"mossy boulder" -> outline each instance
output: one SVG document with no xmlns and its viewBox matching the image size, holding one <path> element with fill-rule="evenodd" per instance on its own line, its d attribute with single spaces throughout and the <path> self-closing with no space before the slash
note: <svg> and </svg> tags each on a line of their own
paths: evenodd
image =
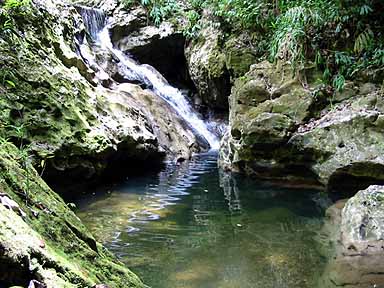
<svg viewBox="0 0 384 288">
<path fill-rule="evenodd" d="M 274 64 L 263 62 L 252 66 L 249 72 L 236 80 L 230 98 L 230 129 L 222 143 L 222 152 L 220 156 L 220 163 L 224 168 L 267 178 L 318 182 L 332 191 L 356 191 L 374 183 L 380 183 L 384 180 L 383 143 L 384 139 L 380 129 L 383 121 L 382 92 L 379 86 L 371 83 L 349 83 L 343 93 L 329 94 L 326 87 L 317 84 L 318 73 L 314 69 L 309 67 L 294 75 L 289 66 L 282 63 Z M 340 186 L 340 182 L 346 183 Z"/>
<path fill-rule="evenodd" d="M 277 67 L 267 61 L 251 66 L 250 71 L 236 80 L 230 98 L 230 128 L 228 134 L 223 142 L 223 147 L 219 162 L 225 168 L 269 178 L 279 177 L 287 179 L 293 176 L 292 171 L 297 164 L 305 160 L 297 157 L 297 153 L 293 152 L 288 142 L 297 128 L 311 113 L 311 107 L 314 101 L 313 97 L 303 86 L 298 78 L 294 77 L 287 66 Z M 307 172 L 303 173 L 308 176 Z"/>
<path fill-rule="evenodd" d="M 31 280 L 36 280 L 43 283 L 48 287 L 92 287 L 97 284 L 103 283 L 112 287 L 145 287 L 139 279 L 119 262 L 103 247 L 96 241 L 79 219 L 56 193 L 51 190 L 27 160 L 22 160 L 22 152 L 5 140 L 1 138 L 0 151 L 0 166 L 1 170 L 0 179 L 0 221 L 1 225 L 0 234 L 0 282 L 10 285 L 19 285 L 26 287 Z"/>
<path fill-rule="evenodd" d="M 179 115 L 167 106 L 164 100 L 156 100 L 158 113 L 154 116 L 155 111 L 148 106 L 144 98 L 139 96 L 147 93 L 138 86 L 130 91 L 118 91 L 114 75 L 118 65 L 114 56 L 101 49 L 91 49 L 84 24 L 81 16 L 76 8 L 62 1 L 53 0 L 42 2 L 32 2 L 27 13 L 15 18 L 15 36 L 0 39 L 0 65 L 2 65 L 0 91 L 3 95 L 0 99 L 0 113 L 1 135 L 18 145 L 25 146 L 33 158 L 36 167 L 44 162 L 46 167 L 44 176 L 52 180 L 67 179 L 72 182 L 88 180 L 116 168 L 124 174 L 128 174 L 133 171 L 137 172 L 138 168 L 146 169 L 160 166 L 166 154 L 171 158 L 181 156 L 185 157 L 198 149 L 199 143 L 188 125 L 178 125 L 171 130 L 168 121 L 182 122 Z M 188 135 L 173 142 L 163 135 L 168 133 L 172 140 L 183 134 Z M 103 68 L 105 63 L 109 63 L 107 68 Z M 156 121 L 158 116 L 162 121 Z M 161 107 L 165 110 L 160 113 Z"/>
<path fill-rule="evenodd" d="M 16 143 L 25 143 L 38 164 L 43 158 L 57 171 L 81 169 L 83 175 L 93 176 L 101 173 L 113 159 L 118 147 L 126 151 L 126 158 L 146 160 L 150 157 L 161 160 L 158 142 L 155 135 L 151 131 L 151 124 L 138 106 L 127 98 L 126 107 L 116 106 L 111 99 L 108 89 L 95 86 L 97 77 L 83 77 L 87 66 L 82 58 L 75 53 L 76 49 L 75 37 L 79 31 L 74 25 L 72 21 L 80 21 L 81 17 L 74 8 L 59 1 L 55 2 L 48 1 L 42 4 L 34 4 L 30 7 L 31 11 L 20 19 L 17 19 L 15 28 L 22 37 L 14 36 L 9 39 L 0 39 L 0 61 L 3 77 L 15 84 L 9 87 L 2 83 L 3 96 L 0 100 L 2 135 Z"/>
</svg>

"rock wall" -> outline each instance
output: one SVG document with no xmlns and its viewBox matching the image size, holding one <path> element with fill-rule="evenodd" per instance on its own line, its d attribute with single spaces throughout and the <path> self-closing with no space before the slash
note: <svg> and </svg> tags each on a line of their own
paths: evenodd
<svg viewBox="0 0 384 288">
<path fill-rule="evenodd" d="M 256 61 L 256 56 L 251 48 L 247 43 L 251 42 L 251 36 L 245 33 L 240 35 L 234 34 L 227 39 L 227 37 L 209 11 L 205 11 L 202 19 L 200 20 L 202 28 L 197 39 L 190 41 L 186 47 L 185 52 L 188 64 L 189 72 L 198 92 L 198 102 L 215 110 L 228 110 L 228 100 L 233 80 L 243 75 L 249 70 L 250 65 Z"/>
<path fill-rule="evenodd" d="M 49 288 L 70 287 L 96 287 L 95 285 L 104 284 L 110 287 L 145 287 L 139 279 L 112 256 L 107 250 L 98 243 L 84 226 L 79 219 L 56 193 L 52 191 L 28 162 L 28 160 L 21 160 L 23 153 L 12 144 L 1 138 L 0 149 L 0 248 L 0 284 L 9 287 L 15 285 L 25 287 L 45 287 Z"/>
<path fill-rule="evenodd" d="M 330 248 L 332 257 L 328 257 L 329 261 L 327 266 L 319 283 L 319 287 L 328 288 L 346 286 L 355 288 L 372 287 L 382 287 L 384 284 L 384 267 L 382 259 L 383 255 L 383 212 L 384 186 L 371 185 L 366 189 L 360 191 L 353 197 L 347 201 L 330 207 L 327 213 L 329 217 L 326 223 L 324 231 L 330 241 L 331 246 Z"/>
<path fill-rule="evenodd" d="M 161 100 L 154 100 L 158 105 L 157 110 L 164 108 L 164 112 L 157 112 L 155 117 L 145 98 L 138 95 L 151 94 L 133 83 L 130 89 L 121 90 L 109 70 L 99 66 L 99 61 L 90 61 L 83 53 L 92 53 L 87 41 L 86 32 L 81 17 L 73 6 L 60 0 L 44 1 L 35 0 L 29 11 L 16 19 L 15 25 L 16 34 L 9 38 L 0 38 L 0 64 L 2 68 L 2 78 L 14 84 L 1 83 L 0 118 L 2 136 L 8 138 L 18 146 L 22 145 L 33 155 L 36 168 L 42 160 L 46 163 L 45 178 L 66 178 L 74 182 L 94 177 L 101 174 L 108 168 L 119 166 L 119 171 L 126 174 L 141 167 L 145 169 L 158 166 L 166 156 L 188 158 L 191 153 L 200 149 L 199 141 L 189 127 L 181 123 L 180 117 Z M 100 54 L 93 57 L 105 62 L 105 58 L 111 56 Z M 107 1 L 105 5 L 114 5 Z"/>
<path fill-rule="evenodd" d="M 219 162 L 222 168 L 257 176 L 261 178 L 319 182 L 330 190 L 347 191 L 351 193 L 372 183 L 381 183 L 384 179 L 383 137 L 381 125 L 383 114 L 383 93 L 379 85 L 371 83 L 348 83 L 344 91 L 333 96 L 329 88 L 317 83 L 319 77 L 315 70 L 309 68 L 299 74 L 307 76 L 302 78 L 292 75 L 289 65 L 280 64 L 276 65 L 266 62 L 253 65 L 246 75 L 236 80 L 230 98 L 230 128 L 223 140 Z"/>
</svg>

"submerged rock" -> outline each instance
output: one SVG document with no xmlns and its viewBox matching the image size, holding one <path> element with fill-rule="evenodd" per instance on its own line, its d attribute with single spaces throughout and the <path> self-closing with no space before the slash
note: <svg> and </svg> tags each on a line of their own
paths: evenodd
<svg viewBox="0 0 384 288">
<path fill-rule="evenodd" d="M 334 252 L 331 257 L 322 278 L 320 286 L 324 288 L 346 286 L 355 288 L 370 287 L 381 287 L 384 283 L 384 265 L 382 259 L 384 255 L 383 247 L 384 243 L 384 227 L 383 222 L 384 212 L 384 186 L 373 185 L 364 190 L 360 191 L 353 197 L 347 201 L 342 211 L 338 209 L 339 213 L 332 213 L 333 217 L 330 220 L 334 229 L 329 233 Z M 335 208 L 331 208 L 327 211 L 335 210 Z"/>
</svg>

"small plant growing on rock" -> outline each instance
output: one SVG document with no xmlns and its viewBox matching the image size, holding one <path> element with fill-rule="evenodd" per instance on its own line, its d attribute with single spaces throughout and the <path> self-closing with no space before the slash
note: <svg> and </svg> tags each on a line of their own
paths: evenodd
<svg viewBox="0 0 384 288">
<path fill-rule="evenodd" d="M 0 3 L 0 36 L 1 34 L 7 38 L 12 38 L 12 36 L 17 35 L 15 28 L 15 22 L 14 17 L 24 15 L 26 14 L 30 6 L 30 0 L 6 0 Z"/>
</svg>

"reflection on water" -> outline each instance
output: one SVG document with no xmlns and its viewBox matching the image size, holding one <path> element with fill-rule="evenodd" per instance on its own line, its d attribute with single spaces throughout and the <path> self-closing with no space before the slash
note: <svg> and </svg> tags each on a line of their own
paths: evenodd
<svg viewBox="0 0 384 288">
<path fill-rule="evenodd" d="M 317 192 L 305 190 L 276 188 L 247 179 L 236 178 L 228 174 L 219 175 L 216 165 L 216 154 L 199 155 L 192 161 L 178 167 L 170 165 L 156 177 L 132 179 L 103 195 L 82 201 L 79 205 L 80 210 L 78 214 L 101 242 L 111 250 L 149 285 L 155 288 L 244 288 L 293 287 L 298 288 L 313 287 L 316 280 L 321 273 L 324 263 L 316 248 L 315 238 L 321 226 L 321 210 L 314 201 Z"/>
</svg>

